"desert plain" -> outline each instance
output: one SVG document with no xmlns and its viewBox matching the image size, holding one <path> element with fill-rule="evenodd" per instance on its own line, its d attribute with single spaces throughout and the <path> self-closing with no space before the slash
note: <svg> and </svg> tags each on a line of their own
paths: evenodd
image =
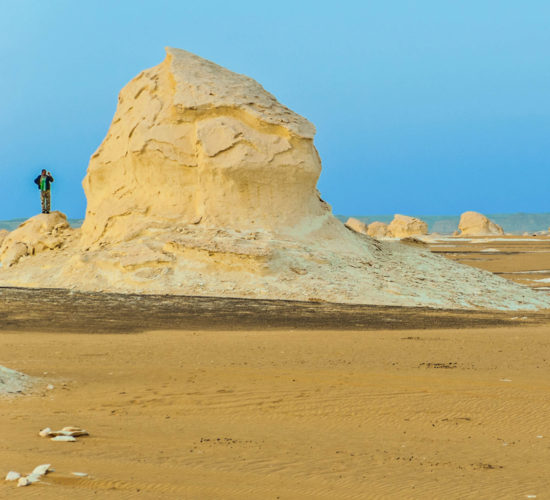
<svg viewBox="0 0 550 500">
<path fill-rule="evenodd" d="M 1 288 L 0 363 L 35 378 L 23 393 L 0 398 L 0 462 L 3 475 L 11 469 L 26 474 L 39 464 L 50 463 L 55 470 L 30 487 L 19 488 L 12 482 L 0 481 L 0 498 L 294 499 L 433 498 L 546 498 L 550 491 L 550 311 L 443 310 L 439 309 L 197 297 L 123 295 L 52 290 Z M 550 238 L 513 236 L 494 238 L 445 238 L 429 243 L 430 249 L 449 258 L 490 271 L 548 293 L 543 281 L 550 276 Z M 59 428 L 70 425 L 82 426 L 91 434 L 74 442 L 53 442 L 37 435 L 43 427 Z"/>
</svg>

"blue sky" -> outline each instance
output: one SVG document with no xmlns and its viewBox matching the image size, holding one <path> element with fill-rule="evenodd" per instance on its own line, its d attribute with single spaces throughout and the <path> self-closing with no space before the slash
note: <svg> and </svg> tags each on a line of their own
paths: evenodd
<svg viewBox="0 0 550 500">
<path fill-rule="evenodd" d="M 338 214 L 457 214 L 469 209 L 488 213 L 549 212 L 550 130 L 550 1 L 464 0 L 459 2 L 438 0 L 316 1 L 212 1 L 208 2 L 119 0 L 115 1 L 0 0 L 0 169 L 3 191 L 0 197 L 0 219 L 32 216 L 40 210 L 38 192 L 31 180 L 45 167 L 55 175 L 52 206 L 74 217 L 83 217 L 86 203 L 81 184 L 90 157 L 105 136 L 115 110 L 119 90 L 141 70 L 158 64 L 164 57 L 164 46 L 183 48 L 237 72 L 252 76 L 286 105 L 311 120 L 317 127 L 316 144 L 324 165 L 318 189 Z"/>
</svg>

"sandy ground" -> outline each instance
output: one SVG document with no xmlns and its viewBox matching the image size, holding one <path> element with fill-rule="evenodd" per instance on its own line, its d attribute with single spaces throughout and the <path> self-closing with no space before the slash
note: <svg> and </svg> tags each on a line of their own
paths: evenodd
<svg viewBox="0 0 550 500">
<path fill-rule="evenodd" d="M 0 471 L 30 472 L 37 464 L 51 463 L 55 471 L 42 482 L 23 489 L 0 480 L 0 498 L 294 499 L 437 498 L 547 498 L 550 491 L 550 313 L 511 314 L 344 307 L 321 304 L 273 304 L 202 300 L 175 303 L 168 298 L 139 299 L 40 291 L 2 290 L 0 325 L 0 364 L 39 378 L 33 390 L 21 396 L 0 399 Z M 73 443 L 52 442 L 36 435 L 42 427 L 59 428 L 68 425 L 82 426 L 92 434 Z M 541 251 L 535 264 L 522 260 L 539 242 L 528 242 L 506 262 L 505 272 L 543 269 L 548 255 Z M 455 245 L 454 259 L 476 258 L 477 265 L 494 266 L 493 272 L 503 272 L 493 254 Z M 89 473 L 85 479 L 70 475 L 74 471 Z M 55 312 L 48 314 L 48 303 L 56 305 Z"/>
</svg>

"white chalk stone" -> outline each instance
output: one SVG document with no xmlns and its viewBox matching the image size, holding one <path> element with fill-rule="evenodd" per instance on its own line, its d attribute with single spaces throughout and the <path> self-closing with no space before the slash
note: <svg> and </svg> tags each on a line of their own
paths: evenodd
<svg viewBox="0 0 550 500">
<path fill-rule="evenodd" d="M 53 441 L 74 442 L 76 439 L 75 437 L 66 435 L 58 435 L 50 439 Z"/>
<path fill-rule="evenodd" d="M 52 432 L 51 428 L 47 427 L 39 431 L 39 435 L 42 437 L 46 437 L 50 436 L 51 432 Z"/>
<path fill-rule="evenodd" d="M 43 464 L 36 467 L 35 468 L 32 472 L 33 475 L 36 475 L 41 476 L 47 474 L 51 465 L 52 464 Z"/>
<path fill-rule="evenodd" d="M 18 480 L 21 476 L 21 474 L 15 471 L 9 471 L 6 476 L 5 479 L 7 481 L 11 481 Z"/>
<path fill-rule="evenodd" d="M 27 477 L 20 477 L 17 484 L 18 487 L 27 486 L 32 483 L 29 481 Z"/>
</svg>

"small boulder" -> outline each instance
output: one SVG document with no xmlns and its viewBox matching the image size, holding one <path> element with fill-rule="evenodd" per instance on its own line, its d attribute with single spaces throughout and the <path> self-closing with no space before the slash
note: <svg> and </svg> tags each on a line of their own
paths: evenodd
<svg viewBox="0 0 550 500">
<path fill-rule="evenodd" d="M 6 476 L 5 479 L 7 481 L 11 481 L 18 480 L 21 476 L 21 474 L 15 471 L 9 471 Z"/>
<path fill-rule="evenodd" d="M 398 214 L 395 214 L 394 218 L 388 227 L 388 236 L 399 238 L 404 238 L 416 235 L 424 235 L 428 233 L 428 227 L 427 223 L 417 218 Z"/>
<path fill-rule="evenodd" d="M 460 232 L 460 236 L 477 236 L 500 235 L 504 234 L 502 227 L 492 221 L 482 214 L 471 211 L 462 213 L 458 228 Z"/>
<path fill-rule="evenodd" d="M 388 230 L 388 225 L 382 222 L 376 221 L 368 225 L 368 229 L 367 234 L 374 238 L 382 238 L 387 236 Z"/>
<path fill-rule="evenodd" d="M 345 226 L 354 231 L 358 233 L 367 235 L 368 233 L 368 226 L 356 218 L 351 217 L 346 221 Z"/>
<path fill-rule="evenodd" d="M 68 223 L 65 215 L 57 210 L 48 214 L 40 214 L 33 217 L 24 222 L 16 229 L 5 236 L 0 246 L 0 261 L 4 267 L 9 267 L 18 263 L 21 258 L 27 255 L 34 255 L 38 253 L 62 247 L 65 240 L 72 229 Z"/>
</svg>

